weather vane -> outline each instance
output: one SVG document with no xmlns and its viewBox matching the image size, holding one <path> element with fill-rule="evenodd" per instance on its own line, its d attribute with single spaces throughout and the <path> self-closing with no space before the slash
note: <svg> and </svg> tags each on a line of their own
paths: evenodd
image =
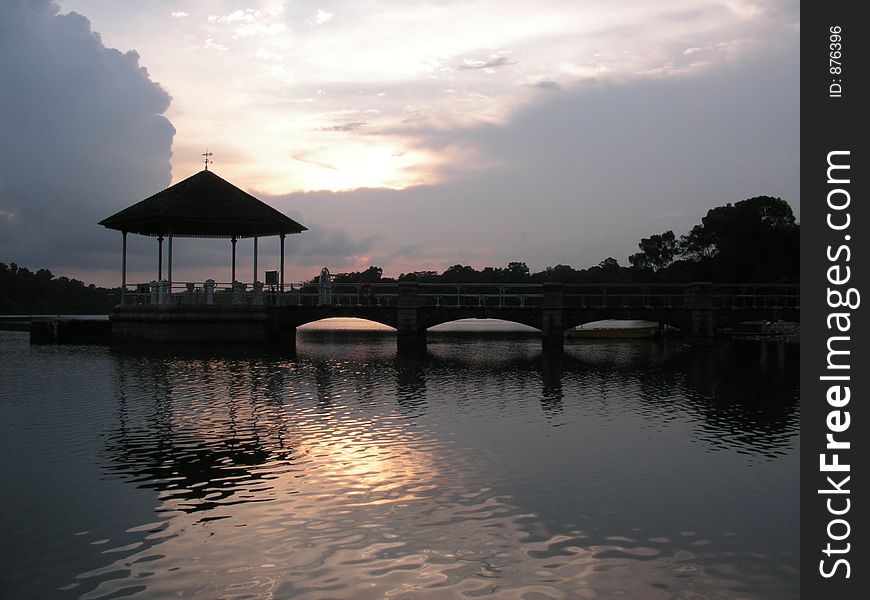
<svg viewBox="0 0 870 600">
<path fill-rule="evenodd" d="M 206 149 L 206 152 L 201 155 L 204 157 L 205 166 L 205 170 L 208 170 L 208 165 L 214 163 L 214 161 L 209 158 L 214 154 Z"/>
</svg>

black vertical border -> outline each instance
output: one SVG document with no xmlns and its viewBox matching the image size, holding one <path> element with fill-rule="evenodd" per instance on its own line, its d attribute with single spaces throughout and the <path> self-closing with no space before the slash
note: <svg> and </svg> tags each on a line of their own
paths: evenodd
<svg viewBox="0 0 870 600">
<path fill-rule="evenodd" d="M 868 412 L 864 405 L 870 401 L 870 353 L 868 345 L 867 313 L 870 309 L 870 289 L 867 285 L 870 257 L 867 240 L 870 228 L 866 179 L 868 175 L 865 141 L 870 106 L 864 85 L 870 65 L 865 58 L 870 24 L 859 19 L 860 2 L 818 0 L 801 5 L 801 353 L 801 592 L 802 598 L 847 600 L 865 598 L 870 594 L 870 563 L 867 550 L 870 534 L 866 529 L 867 495 L 858 490 L 867 490 Z M 848 488 L 851 503 L 849 512 L 841 517 L 849 522 L 849 537 L 839 542 L 828 539 L 827 526 L 835 516 L 828 513 L 826 499 L 834 497 L 835 508 L 843 506 L 845 495 L 833 496 L 818 493 L 820 489 L 830 487 L 825 478 L 838 473 L 821 473 L 818 456 L 825 451 L 829 407 L 825 394 L 831 382 L 819 380 L 826 373 L 828 336 L 845 334 L 828 331 L 827 314 L 846 311 L 850 312 L 850 404 L 842 409 L 850 411 L 850 428 L 836 438 L 850 441 L 851 449 L 841 453 L 841 462 L 850 464 Z M 848 210 L 852 221 L 848 231 L 834 231 L 827 226 L 827 192 L 841 186 L 827 184 L 828 152 L 848 150 L 851 180 L 847 187 L 851 198 Z M 863 296 L 857 309 L 831 309 L 827 302 L 828 245 L 835 249 L 845 243 L 851 247 L 851 260 L 847 263 L 851 268 L 851 280 L 840 288 L 855 287 Z M 842 27 L 842 74 L 830 73 L 831 27 Z M 824 559 L 829 570 L 838 556 L 847 559 L 851 568 L 847 579 L 842 565 L 831 578 L 822 577 L 819 562 Z M 823 551 L 830 540 L 833 547 L 849 545 L 849 553 L 827 557 Z M 832 82 L 842 84 L 842 97 L 830 98 Z M 832 530 L 840 536 L 845 527 L 841 523 Z"/>
</svg>

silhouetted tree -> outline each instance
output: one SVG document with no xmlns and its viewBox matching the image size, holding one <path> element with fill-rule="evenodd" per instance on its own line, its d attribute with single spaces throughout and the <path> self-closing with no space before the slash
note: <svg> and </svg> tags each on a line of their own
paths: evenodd
<svg viewBox="0 0 870 600">
<path fill-rule="evenodd" d="M 465 282 L 474 282 L 478 281 L 477 272 L 470 266 L 457 265 L 450 266 L 441 276 L 441 281 L 446 283 Z"/>
<path fill-rule="evenodd" d="M 403 273 L 399 275 L 398 280 L 403 281 L 432 282 L 437 280 L 439 277 L 437 271 L 431 270 L 425 271 L 416 271 L 408 273 Z"/>
<path fill-rule="evenodd" d="M 629 257 L 629 262 L 635 267 L 642 269 L 646 268 L 656 271 L 667 266 L 672 263 L 679 251 L 679 244 L 673 231 L 669 230 L 661 234 L 655 235 L 648 238 L 643 238 L 638 245 L 642 252 L 634 254 Z"/>
<path fill-rule="evenodd" d="M 681 238 L 681 249 L 683 257 L 689 260 L 710 263 L 714 279 L 749 280 L 796 280 L 799 272 L 799 229 L 791 207 L 781 198 L 759 196 L 709 210 L 702 222 Z"/>
<path fill-rule="evenodd" d="M 337 283 L 376 283 L 382 280 L 383 269 L 376 266 L 369 266 L 365 271 L 359 272 L 340 273 L 333 276 L 333 281 Z M 316 277 L 313 281 L 317 279 Z"/>
<path fill-rule="evenodd" d="M 527 266 L 525 262 L 509 262 L 507 269 L 507 273 L 508 281 L 518 283 L 529 279 L 530 273 L 529 267 Z"/>
</svg>

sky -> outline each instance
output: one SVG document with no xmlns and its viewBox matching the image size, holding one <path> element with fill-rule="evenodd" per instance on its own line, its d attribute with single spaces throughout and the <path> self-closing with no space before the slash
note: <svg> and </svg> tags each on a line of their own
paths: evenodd
<svg viewBox="0 0 870 600">
<path fill-rule="evenodd" d="M 317 0 L 138 0 L 5 0 L 0 11 L 0 259 L 109 286 L 120 281 L 120 234 L 98 226 L 97 221 L 203 169 L 202 152 L 213 152 L 211 170 L 309 227 L 309 231 L 287 239 L 287 281 L 310 278 L 324 266 L 338 273 L 380 266 L 388 276 L 418 270 L 443 270 L 452 265 L 497 266 L 523 260 L 534 272 L 561 263 L 583 269 L 612 256 L 625 265 L 641 238 L 668 230 L 685 234 L 710 208 L 758 195 L 782 196 L 799 213 L 799 2 L 736 0 L 537 0 Z M 224 240 L 175 239 L 173 279 L 229 281 L 230 244 Z M 155 239 L 129 236 L 128 281 L 149 281 L 157 277 Z M 278 267 L 278 239 L 260 240 L 260 271 Z M 239 242 L 239 270 L 252 261 L 250 240 Z"/>
</svg>

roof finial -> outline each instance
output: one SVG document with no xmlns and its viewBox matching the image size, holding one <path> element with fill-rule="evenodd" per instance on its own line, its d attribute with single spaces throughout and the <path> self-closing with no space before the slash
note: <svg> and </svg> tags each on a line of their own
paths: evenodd
<svg viewBox="0 0 870 600">
<path fill-rule="evenodd" d="M 208 170 L 208 165 L 214 163 L 214 161 L 210 160 L 210 158 L 213 154 L 211 151 L 210 153 L 206 147 L 206 152 L 201 156 L 204 156 L 205 168 L 205 170 Z"/>
</svg>

